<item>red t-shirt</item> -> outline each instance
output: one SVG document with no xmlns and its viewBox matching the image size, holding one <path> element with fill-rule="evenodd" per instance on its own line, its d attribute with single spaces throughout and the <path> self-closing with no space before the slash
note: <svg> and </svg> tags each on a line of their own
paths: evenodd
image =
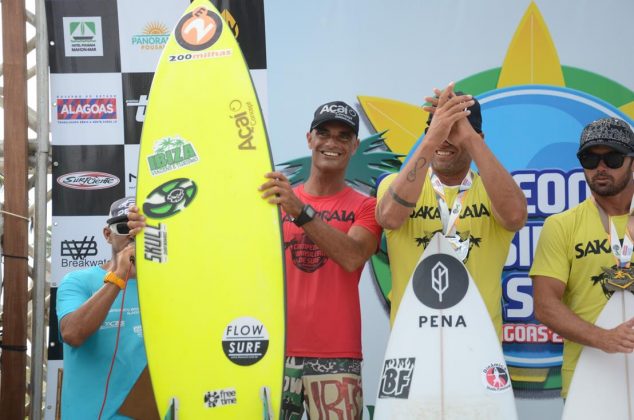
<svg viewBox="0 0 634 420">
<path fill-rule="evenodd" d="M 283 228 L 285 252 L 287 295 L 287 323 L 286 352 L 288 356 L 335 358 L 362 358 L 361 343 L 361 323 L 358 285 L 363 266 L 353 272 L 347 272 L 317 247 L 301 228 L 296 226 L 284 212 L 283 217 Z M 381 229 L 375 219 L 376 199 L 362 194 L 348 187 L 335 195 L 327 196 L 313 196 L 304 192 L 304 186 L 300 185 L 294 189 L 297 196 L 305 203 L 313 206 L 322 220 L 339 230 L 347 233 L 352 226 L 360 226 L 373 233 L 380 243 Z"/>
</svg>

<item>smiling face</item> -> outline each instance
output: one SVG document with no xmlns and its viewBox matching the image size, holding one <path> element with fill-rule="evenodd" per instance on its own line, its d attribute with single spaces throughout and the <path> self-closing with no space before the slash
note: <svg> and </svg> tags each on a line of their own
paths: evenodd
<svg viewBox="0 0 634 420">
<path fill-rule="evenodd" d="M 462 147 L 456 146 L 452 139 L 455 134 L 453 129 L 452 129 L 447 140 L 444 141 L 435 151 L 431 162 L 434 172 L 441 176 L 450 178 L 457 177 L 461 179 L 465 176 L 471 164 L 472 159 L 469 153 Z"/>
<path fill-rule="evenodd" d="M 307 135 L 308 146 L 312 151 L 312 168 L 326 173 L 333 172 L 340 174 L 345 174 L 349 161 L 356 151 L 359 145 L 359 139 L 351 127 L 344 123 L 336 121 L 331 121 L 322 124 L 310 131 Z"/>
<path fill-rule="evenodd" d="M 602 159 L 596 168 L 592 169 L 584 169 L 586 180 L 591 191 L 599 196 L 607 197 L 616 195 L 625 189 L 632 180 L 633 159 L 626 156 L 621 167 L 613 169 L 608 167 Z M 613 149 L 605 146 L 596 146 L 591 148 L 587 151 L 594 154 L 601 155 L 613 152 Z"/>
</svg>

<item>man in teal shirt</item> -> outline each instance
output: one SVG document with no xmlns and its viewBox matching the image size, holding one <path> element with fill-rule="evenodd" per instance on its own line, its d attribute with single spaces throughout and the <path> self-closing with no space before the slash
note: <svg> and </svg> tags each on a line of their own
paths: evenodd
<svg viewBox="0 0 634 420">
<path fill-rule="evenodd" d="M 132 196 L 115 201 L 111 206 L 107 226 L 103 228 L 103 234 L 112 248 L 112 259 L 103 265 L 69 273 L 62 280 L 57 293 L 57 311 L 60 332 L 64 345 L 64 374 L 62 386 L 62 419 L 121 419 L 128 418 L 116 413 L 147 364 L 140 318 L 135 267 L 133 263 L 135 249 L 133 236 L 129 234 L 127 208 L 135 202 Z M 117 346 L 117 333 L 120 328 L 120 333 Z"/>
</svg>

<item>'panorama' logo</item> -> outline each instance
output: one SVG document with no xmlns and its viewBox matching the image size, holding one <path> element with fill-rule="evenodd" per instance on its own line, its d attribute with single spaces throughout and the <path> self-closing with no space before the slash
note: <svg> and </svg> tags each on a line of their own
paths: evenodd
<svg viewBox="0 0 634 420">
<path fill-rule="evenodd" d="M 114 175 L 102 172 L 84 171 L 79 172 L 75 172 L 62 175 L 57 178 L 57 183 L 64 187 L 73 189 L 86 190 L 93 190 L 110 188 L 120 184 L 120 179 Z"/>
</svg>

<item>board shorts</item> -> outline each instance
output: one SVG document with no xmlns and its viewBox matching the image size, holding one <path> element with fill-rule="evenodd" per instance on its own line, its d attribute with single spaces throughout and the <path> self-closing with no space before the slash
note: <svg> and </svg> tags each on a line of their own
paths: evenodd
<svg viewBox="0 0 634 420">
<path fill-rule="evenodd" d="M 290 356 L 285 359 L 284 381 L 282 399 L 282 405 L 280 419 L 285 420 L 300 420 L 306 409 L 309 418 L 314 420 L 333 418 L 350 420 L 362 418 L 363 410 L 363 401 L 361 375 L 361 360 L 345 358 L 311 358 Z"/>
</svg>

